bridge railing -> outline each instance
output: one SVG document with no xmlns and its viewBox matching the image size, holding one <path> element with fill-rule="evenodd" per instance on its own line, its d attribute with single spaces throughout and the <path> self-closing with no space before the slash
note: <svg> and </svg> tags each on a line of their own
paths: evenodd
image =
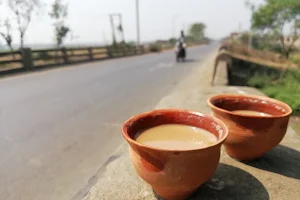
<svg viewBox="0 0 300 200">
<path fill-rule="evenodd" d="M 9 69 L 19 69 L 23 67 L 23 62 L 22 58 L 21 51 L 14 51 L 12 52 L 0 52 L 0 73 Z"/>
<path fill-rule="evenodd" d="M 146 51 L 142 46 L 138 47 L 133 46 L 127 47 L 129 46 L 119 47 L 108 46 L 106 47 L 89 47 L 71 48 L 47 49 L 33 50 L 29 48 L 25 48 L 21 50 L 17 51 L 7 52 L 0 52 L 0 74 L 2 73 L 22 71 L 32 70 L 51 66 L 71 64 L 76 63 L 93 61 L 98 60 L 108 59 L 126 56 L 130 56 L 142 54 Z"/>
</svg>

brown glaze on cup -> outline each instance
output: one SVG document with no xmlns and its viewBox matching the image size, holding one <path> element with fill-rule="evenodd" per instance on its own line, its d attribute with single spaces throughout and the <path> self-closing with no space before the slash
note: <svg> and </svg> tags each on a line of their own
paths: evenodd
<svg viewBox="0 0 300 200">
<path fill-rule="evenodd" d="M 280 143 L 286 132 L 288 124 L 289 118 L 292 112 L 291 108 L 285 103 L 266 97 L 246 95 L 230 94 L 216 95 L 208 99 L 208 104 L 212 111 L 213 115 L 223 121 L 227 126 L 229 130 L 229 134 L 224 144 L 226 152 L 233 157 L 240 160 L 251 160 L 260 157 Z M 266 113 L 273 116 L 252 116 L 241 114 L 233 113 L 234 110 L 251 110 Z"/>
<path fill-rule="evenodd" d="M 210 178 L 215 171 L 219 161 L 220 155 L 220 148 L 228 134 L 228 130 L 223 122 L 213 117 L 196 112 L 184 110 L 169 109 L 167 110 L 156 110 L 138 115 L 125 122 L 123 126 L 122 131 L 124 137 L 130 145 L 130 154 L 135 168 L 139 176 L 152 186 L 156 193 L 165 199 L 170 200 L 181 200 L 190 196 L 199 186 Z M 135 142 L 135 139 L 143 130 L 164 124 L 180 124 L 193 126 L 202 128 L 214 134 L 219 139 L 216 143 L 208 147 L 190 150 L 174 150 L 160 149 Z"/>
</svg>

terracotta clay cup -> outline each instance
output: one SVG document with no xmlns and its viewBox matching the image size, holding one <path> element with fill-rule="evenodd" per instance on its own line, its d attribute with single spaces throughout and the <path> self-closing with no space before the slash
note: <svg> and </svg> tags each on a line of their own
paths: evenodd
<svg viewBox="0 0 300 200">
<path fill-rule="evenodd" d="M 227 154 L 239 160 L 249 161 L 260 157 L 280 143 L 286 132 L 288 124 L 289 118 L 292 112 L 291 108 L 287 104 L 270 98 L 258 96 L 231 94 L 216 95 L 208 99 L 208 104 L 212 111 L 213 115 L 223 121 L 227 126 L 229 130 L 229 134 L 224 144 Z M 234 110 L 251 110 L 269 114 L 272 116 L 255 116 L 233 113 Z"/>
<path fill-rule="evenodd" d="M 214 173 L 218 164 L 220 156 L 220 148 L 228 134 L 228 130 L 224 123 L 216 118 L 196 112 L 183 110 L 170 109 L 166 110 L 156 110 L 138 115 L 125 122 L 122 129 L 123 136 L 126 139 L 130 146 L 129 150 L 133 164 L 139 176 L 152 186 L 156 193 L 163 198 L 169 200 L 181 200 L 186 198 L 196 191 L 199 186 L 210 178 Z M 218 139 L 216 143 L 210 146 L 202 148 L 190 150 L 175 150 L 161 149 L 137 143 L 135 139 L 140 133 L 147 129 L 164 124 L 182 124 L 202 128 L 214 134 Z"/>
</svg>

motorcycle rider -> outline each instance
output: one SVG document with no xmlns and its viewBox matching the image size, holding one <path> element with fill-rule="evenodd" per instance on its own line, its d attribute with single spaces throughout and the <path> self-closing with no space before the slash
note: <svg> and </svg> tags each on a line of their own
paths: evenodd
<svg viewBox="0 0 300 200">
<path fill-rule="evenodd" d="M 183 62 L 186 56 L 186 48 L 187 46 L 184 40 L 184 36 L 182 31 L 181 33 L 181 36 L 177 42 L 176 41 L 175 49 L 176 55 L 176 59 L 178 62 L 180 58 L 181 58 Z"/>
<path fill-rule="evenodd" d="M 180 37 L 182 38 L 178 38 L 180 39 L 176 42 L 175 49 L 176 53 L 177 52 L 181 50 L 184 50 L 185 51 L 186 46 L 187 46 L 185 42 L 184 43 L 184 38 Z"/>
</svg>

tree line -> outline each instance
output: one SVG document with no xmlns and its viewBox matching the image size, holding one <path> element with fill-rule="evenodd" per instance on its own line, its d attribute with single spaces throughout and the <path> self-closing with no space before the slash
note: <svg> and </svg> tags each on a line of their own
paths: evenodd
<svg viewBox="0 0 300 200">
<path fill-rule="evenodd" d="M 24 48 L 24 38 L 31 22 L 33 18 L 37 16 L 37 14 L 45 5 L 39 0 L 0 0 L 0 8 L 4 8 L 8 11 L 6 16 L 1 16 L 0 21 L 0 36 L 5 42 L 11 51 L 13 51 L 13 45 L 12 47 L 13 39 L 12 34 L 13 24 L 16 24 L 16 28 L 15 28 L 19 35 L 20 41 L 20 49 Z M 54 0 L 50 8 L 49 16 L 53 22 L 53 28 L 55 35 L 55 42 L 57 47 L 61 47 L 63 44 L 70 30 L 69 26 L 64 23 L 68 15 L 68 5 L 61 0 Z"/>
<path fill-rule="evenodd" d="M 276 41 L 280 41 L 281 53 L 287 58 L 289 58 L 290 54 L 294 49 L 294 45 L 296 41 L 300 39 L 300 0 L 264 0 L 264 3 L 257 6 L 249 0 L 245 4 L 252 10 L 252 14 L 251 23 L 252 31 L 264 38 L 272 38 Z"/>
<path fill-rule="evenodd" d="M 196 23 L 195 23 L 190 26 L 188 32 L 188 36 L 192 38 L 194 40 L 199 41 L 203 39 L 204 39 L 205 35 L 205 33 L 206 25 L 204 23 L 200 22 Z"/>
</svg>

